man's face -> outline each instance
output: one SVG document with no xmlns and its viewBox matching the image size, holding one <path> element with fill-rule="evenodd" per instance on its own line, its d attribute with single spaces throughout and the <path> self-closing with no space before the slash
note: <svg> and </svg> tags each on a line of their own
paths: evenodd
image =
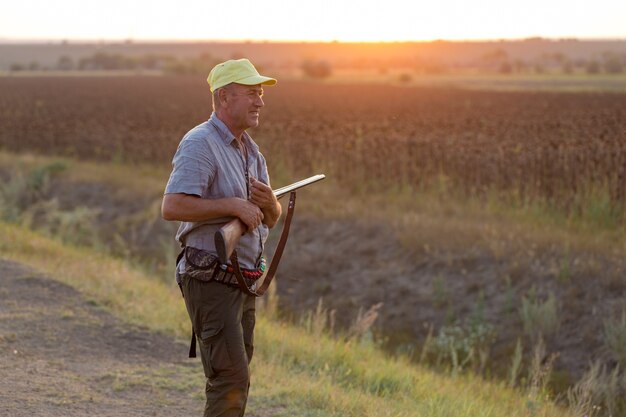
<svg viewBox="0 0 626 417">
<path fill-rule="evenodd" d="M 226 109 L 233 128 L 244 130 L 248 128 L 258 126 L 259 122 L 259 109 L 265 105 L 262 99 L 263 89 L 261 85 L 252 85 L 252 86 L 237 84 L 232 84 L 227 87 L 228 100 L 228 104 Z"/>
</svg>

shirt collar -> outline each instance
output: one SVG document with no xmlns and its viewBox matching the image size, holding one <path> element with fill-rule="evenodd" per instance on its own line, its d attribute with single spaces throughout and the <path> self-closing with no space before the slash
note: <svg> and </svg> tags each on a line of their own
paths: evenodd
<svg viewBox="0 0 626 417">
<path fill-rule="evenodd" d="M 209 122 L 212 123 L 218 132 L 225 146 L 232 145 L 232 143 L 235 139 L 235 137 L 224 123 L 224 122 L 219 119 L 214 111 L 209 118 Z M 248 133 L 244 131 L 242 137 L 244 143 L 255 155 L 259 153 L 258 145 L 254 142 Z"/>
</svg>

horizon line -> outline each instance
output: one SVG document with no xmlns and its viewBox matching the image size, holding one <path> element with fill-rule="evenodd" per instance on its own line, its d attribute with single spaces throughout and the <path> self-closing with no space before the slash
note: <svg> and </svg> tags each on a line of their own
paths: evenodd
<svg viewBox="0 0 626 417">
<path fill-rule="evenodd" d="M 451 38 L 447 39 L 441 38 L 417 40 L 381 40 L 377 41 L 369 40 L 360 41 L 356 40 L 335 40 L 287 39 L 197 39 L 189 38 L 185 39 L 177 38 L 135 38 L 131 37 L 121 38 L 22 38 L 0 37 L 0 44 L 96 44 L 100 43 L 117 44 L 139 44 L 178 43 L 182 44 L 195 43 L 219 43 L 282 44 L 306 43 L 311 44 L 395 44 L 418 43 L 437 43 L 494 42 L 553 41 L 561 42 L 572 41 L 626 41 L 626 36 L 622 37 L 574 37 L 570 36 L 556 37 L 546 37 L 537 35 L 538 36 L 502 38 L 465 38 L 461 39 Z"/>
</svg>

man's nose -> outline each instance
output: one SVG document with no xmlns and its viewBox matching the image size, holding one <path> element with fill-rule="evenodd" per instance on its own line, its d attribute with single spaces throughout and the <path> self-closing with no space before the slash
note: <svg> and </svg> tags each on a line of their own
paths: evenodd
<svg viewBox="0 0 626 417">
<path fill-rule="evenodd" d="M 264 106 L 264 102 L 262 98 L 262 96 L 258 95 L 256 96 L 255 105 L 259 107 L 263 107 Z"/>
</svg>

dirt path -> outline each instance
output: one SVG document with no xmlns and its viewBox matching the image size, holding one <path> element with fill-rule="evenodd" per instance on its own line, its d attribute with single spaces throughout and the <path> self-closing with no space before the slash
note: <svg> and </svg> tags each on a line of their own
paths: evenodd
<svg viewBox="0 0 626 417">
<path fill-rule="evenodd" d="M 70 287 L 36 273 L 21 265 L 0 260 L 0 416 L 35 416 L 187 416 L 200 415 L 203 404 L 203 379 L 200 362 L 185 359 L 187 347 L 171 338 L 123 323 Z"/>
</svg>

